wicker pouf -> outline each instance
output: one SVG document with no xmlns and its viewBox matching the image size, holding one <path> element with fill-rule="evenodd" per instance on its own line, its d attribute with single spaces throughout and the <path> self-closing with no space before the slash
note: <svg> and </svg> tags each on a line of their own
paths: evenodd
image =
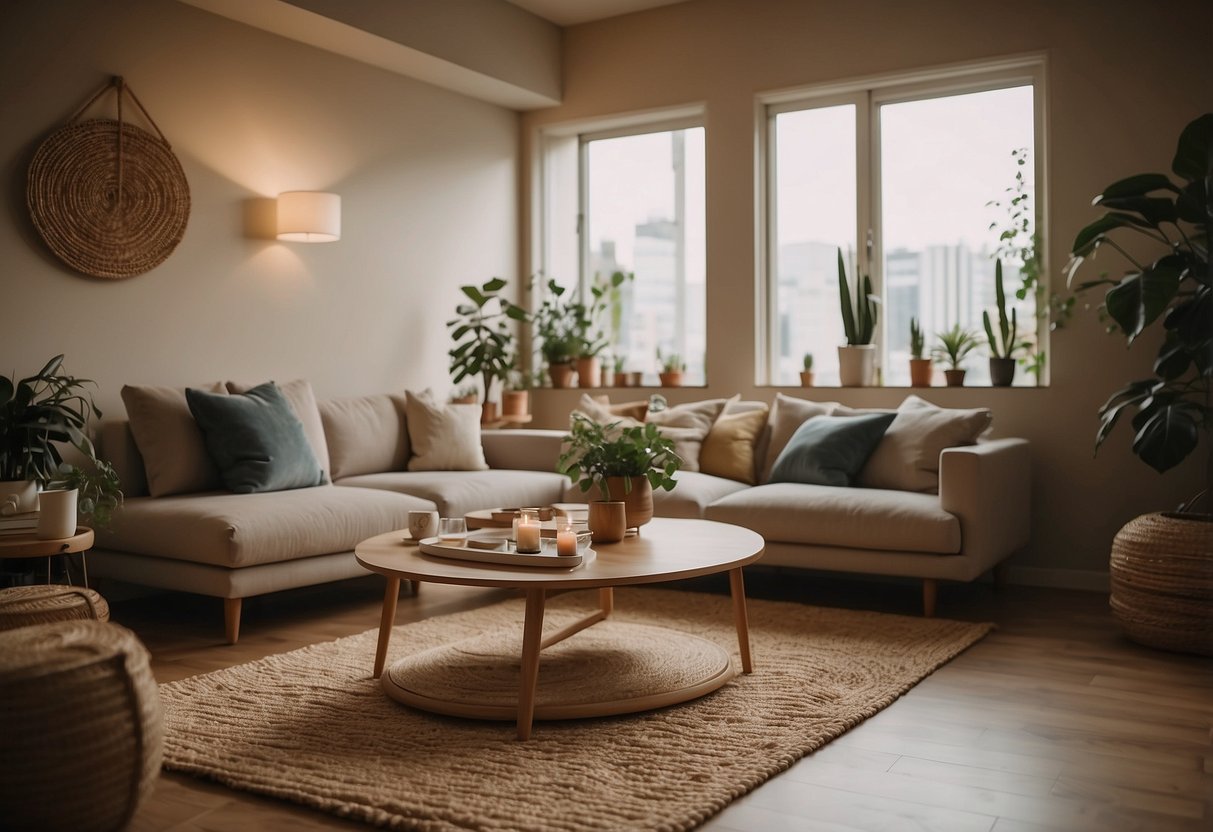
<svg viewBox="0 0 1213 832">
<path fill-rule="evenodd" d="M 150 792 L 162 762 L 163 731 L 158 691 L 149 667 L 147 651 L 133 633 L 117 625 L 94 621 L 71 621 L 18 628 L 0 633 L 0 706 L 5 724 L 0 748 L 0 825 L 6 830 L 116 830 L 127 826 L 142 798 Z"/>
<path fill-rule="evenodd" d="M 16 587 L 0 590 L 0 630 L 71 620 L 86 620 L 109 621 L 109 608 L 107 602 L 96 592 L 90 588 L 59 585 L 37 585 Z"/>
<path fill-rule="evenodd" d="M 1190 515 L 1182 516 L 1165 513 L 1154 513 L 1137 517 L 1124 526 L 1114 538 L 1111 557 L 1111 607 L 1128 637 L 1145 645 L 1175 651 L 1213 655 L 1213 521 Z"/>
</svg>

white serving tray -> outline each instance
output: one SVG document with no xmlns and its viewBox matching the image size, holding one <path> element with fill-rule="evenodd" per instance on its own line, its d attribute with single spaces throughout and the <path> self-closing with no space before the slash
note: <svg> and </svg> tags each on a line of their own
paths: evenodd
<svg viewBox="0 0 1213 832">
<path fill-rule="evenodd" d="M 465 545 L 443 543 L 437 536 L 420 540 L 419 548 L 422 553 L 439 557 L 478 563 L 505 565 L 514 565 L 560 569 L 572 569 L 593 561 L 596 555 L 593 549 L 587 548 L 577 555 L 569 556 L 558 556 L 554 551 L 531 554 L 518 553 L 513 547 L 510 529 L 485 529 L 468 533 L 468 537 L 487 542 L 498 539 L 503 547 L 496 549 L 475 548 Z"/>
</svg>

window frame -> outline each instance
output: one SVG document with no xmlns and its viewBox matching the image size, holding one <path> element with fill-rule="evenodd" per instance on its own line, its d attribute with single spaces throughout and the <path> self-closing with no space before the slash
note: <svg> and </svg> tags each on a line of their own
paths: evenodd
<svg viewBox="0 0 1213 832">
<path fill-rule="evenodd" d="M 757 386 L 785 386 L 774 377 L 779 358 L 777 220 L 777 155 L 775 118 L 783 113 L 850 104 L 856 107 L 856 255 L 861 273 L 870 275 L 874 292 L 885 301 L 885 286 L 881 195 L 880 106 L 1030 85 L 1033 89 L 1033 120 L 1034 208 L 1039 257 L 1042 264 L 1042 297 L 1048 301 L 1049 236 L 1047 232 L 1047 87 L 1047 60 L 1043 52 L 995 59 L 780 90 L 757 95 L 755 105 L 756 133 L 756 336 L 754 373 Z M 881 315 L 873 338 L 882 368 L 887 364 L 887 315 Z M 1048 319 L 1036 315 L 1036 338 L 1048 357 Z M 1052 362 L 1050 358 L 1035 386 L 1048 386 Z"/>
</svg>

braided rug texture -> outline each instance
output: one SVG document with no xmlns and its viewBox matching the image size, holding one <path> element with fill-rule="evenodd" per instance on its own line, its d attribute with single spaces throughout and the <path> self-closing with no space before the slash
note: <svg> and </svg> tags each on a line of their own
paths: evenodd
<svg viewBox="0 0 1213 832">
<path fill-rule="evenodd" d="M 165 767 L 387 828 L 413 830 L 492 830 L 691 829 L 758 785 L 878 711 L 990 631 L 991 625 L 749 600 L 749 621 L 755 673 L 739 676 L 707 697 L 657 711 L 612 718 L 537 723 L 529 742 L 517 742 L 513 723 L 461 720 L 411 710 L 389 699 L 370 675 L 377 635 L 375 630 L 159 686 L 165 714 Z M 617 589 L 614 620 L 679 629 L 720 644 L 737 660 L 731 601 L 727 596 L 649 589 Z M 501 627 L 522 630 L 522 599 L 399 626 L 394 630 L 389 661 Z M 592 609 L 597 593 L 570 593 L 549 600 L 545 631 L 568 623 Z"/>
</svg>

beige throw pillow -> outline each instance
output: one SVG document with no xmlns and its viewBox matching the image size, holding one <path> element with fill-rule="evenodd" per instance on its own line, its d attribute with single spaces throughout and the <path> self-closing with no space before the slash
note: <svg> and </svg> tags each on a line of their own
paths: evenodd
<svg viewBox="0 0 1213 832">
<path fill-rule="evenodd" d="M 323 474 L 322 483 L 330 481 L 331 469 L 324 428 L 314 393 L 309 381 L 305 379 L 298 379 L 284 383 L 276 383 L 279 389 L 301 423 L 310 448 Z M 244 394 L 257 385 L 252 385 L 228 381 L 226 386 L 229 394 Z"/>
<path fill-rule="evenodd" d="M 218 470 L 208 455 L 203 434 L 189 409 L 184 388 L 156 386 L 125 385 L 121 391 L 135 443 L 142 457 L 150 496 L 157 497 L 222 489 L 222 484 Z M 227 388 L 221 381 L 194 387 L 210 393 L 227 395 Z"/>
<path fill-rule="evenodd" d="M 364 396 L 325 400 L 318 407 L 326 439 L 333 480 L 366 474 L 405 470 L 409 460 L 409 438 L 405 423 L 406 399 L 404 395 L 383 393 Z"/>
<path fill-rule="evenodd" d="M 435 401 L 430 390 L 419 393 L 406 392 L 406 411 L 410 443 L 413 454 L 407 465 L 409 471 L 463 470 L 487 470 L 480 438 L 480 421 L 482 410 L 478 404 L 446 404 Z"/>
<path fill-rule="evenodd" d="M 937 493 L 940 455 L 945 448 L 973 444 L 990 425 L 992 417 L 990 409 L 942 409 L 912 394 L 898 408 L 896 417 L 861 471 L 858 480 L 859 486 L 917 492 Z"/>
<path fill-rule="evenodd" d="M 765 405 L 758 409 L 732 413 L 728 406 L 713 425 L 703 443 L 700 453 L 700 469 L 703 473 L 751 484 L 756 483 L 755 445 L 767 422 L 768 411 Z"/>
<path fill-rule="evenodd" d="M 713 399 L 699 402 L 671 406 L 664 410 L 648 413 L 644 421 L 658 426 L 663 435 L 674 442 L 675 452 L 683 460 L 682 471 L 699 471 L 702 445 L 713 425 L 729 400 Z M 738 400 L 740 396 L 735 396 L 732 401 Z"/>
<path fill-rule="evenodd" d="M 777 392 L 768 420 L 767 441 L 763 450 L 760 482 L 767 483 L 774 463 L 800 425 L 809 419 L 819 416 L 832 415 L 840 405 L 836 402 L 816 402 L 787 396 Z"/>
</svg>

